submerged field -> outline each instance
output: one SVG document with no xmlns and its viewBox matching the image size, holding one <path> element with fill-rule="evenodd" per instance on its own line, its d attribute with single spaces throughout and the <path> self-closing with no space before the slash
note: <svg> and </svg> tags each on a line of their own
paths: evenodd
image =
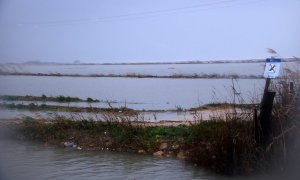
<svg viewBox="0 0 300 180">
<path fill-rule="evenodd" d="M 167 110 L 180 108 L 187 109 L 198 107 L 207 104 L 215 103 L 239 103 L 244 104 L 259 103 L 262 93 L 264 80 L 256 78 L 262 76 L 264 67 L 264 63 L 260 61 L 255 62 L 233 63 L 220 63 L 178 64 L 174 63 L 164 64 L 148 64 L 86 65 L 32 64 L 2 64 L 0 69 L 3 75 L 0 75 L 0 95 L 28 96 L 40 96 L 44 95 L 48 97 L 68 96 L 77 97 L 84 100 L 90 98 L 99 100 L 98 104 L 93 102 L 93 106 L 99 107 L 107 107 L 106 102 L 110 102 L 113 107 L 117 108 L 126 106 L 131 109 L 138 110 Z M 283 68 L 294 66 L 293 62 L 288 62 L 282 64 Z M 76 102 L 76 106 L 89 106 L 87 102 Z M 104 75 L 97 77 L 87 75 L 93 75 Z M 118 76 L 124 76 L 128 78 L 118 78 Z M 175 79 L 172 77 L 182 77 L 184 78 Z M 233 96 L 236 96 L 235 102 L 233 102 Z M 69 105 L 75 104 L 72 100 Z M 154 77 L 166 77 L 164 78 L 152 78 Z M 241 77 L 247 77 L 247 79 L 239 78 Z M 234 88 L 236 94 L 232 93 Z M 73 77 L 72 74 L 79 75 Z M 146 78 L 137 78 L 141 76 Z M 63 76 L 55 76 L 60 74 Z"/>
</svg>

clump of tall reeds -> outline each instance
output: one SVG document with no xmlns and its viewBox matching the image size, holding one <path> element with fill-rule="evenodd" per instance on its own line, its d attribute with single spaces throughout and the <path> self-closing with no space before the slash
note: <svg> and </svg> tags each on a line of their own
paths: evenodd
<svg viewBox="0 0 300 180">
<path fill-rule="evenodd" d="M 201 166 L 209 168 L 214 170 L 214 171 L 228 174 L 237 173 L 243 173 L 250 172 L 254 171 L 255 167 L 256 160 L 255 155 L 255 141 L 252 134 L 253 123 L 248 119 L 241 119 L 237 116 L 231 116 L 231 118 L 226 121 L 222 119 L 213 121 L 205 121 L 191 125 L 190 134 L 191 139 L 187 144 L 189 150 L 190 156 L 190 160 L 195 163 Z"/>
<path fill-rule="evenodd" d="M 269 90 L 276 92 L 276 98 L 273 105 L 273 109 L 271 117 L 271 137 L 262 143 L 259 139 L 265 137 L 255 137 L 256 130 L 261 131 L 260 126 L 254 125 L 255 114 L 253 110 L 257 108 L 254 104 L 251 113 L 251 108 L 246 109 L 247 113 L 239 113 L 235 110 L 239 106 L 233 106 L 233 113 L 226 115 L 226 122 L 219 118 L 222 122 L 217 123 L 212 127 L 196 124 L 193 126 L 195 135 L 193 140 L 189 143 L 190 155 L 192 161 L 205 167 L 211 168 L 218 172 L 229 173 L 242 173 L 256 171 L 264 171 L 275 167 L 283 171 L 291 153 L 295 150 L 296 145 L 300 151 L 300 141 L 294 137 L 300 137 L 299 128 L 299 113 L 297 107 L 300 103 L 299 96 L 299 83 L 300 77 L 298 72 L 290 70 L 285 70 L 285 74 L 277 80 L 273 80 L 271 89 Z M 248 116 L 242 116 L 242 114 L 248 114 Z M 234 90 L 233 94 L 236 94 Z"/>
</svg>

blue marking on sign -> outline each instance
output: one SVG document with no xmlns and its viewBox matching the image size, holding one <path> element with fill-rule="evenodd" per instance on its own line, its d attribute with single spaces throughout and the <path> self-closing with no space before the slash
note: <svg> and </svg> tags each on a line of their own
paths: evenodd
<svg viewBox="0 0 300 180">
<path fill-rule="evenodd" d="M 278 59 L 272 58 L 267 58 L 266 61 L 268 63 L 280 63 L 281 61 L 281 59 L 276 58 Z"/>
</svg>

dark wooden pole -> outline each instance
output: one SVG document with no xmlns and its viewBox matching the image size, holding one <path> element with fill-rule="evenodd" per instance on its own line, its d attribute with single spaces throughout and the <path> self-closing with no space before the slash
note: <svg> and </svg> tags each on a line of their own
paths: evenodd
<svg viewBox="0 0 300 180">
<path fill-rule="evenodd" d="M 269 87 L 271 82 L 271 78 L 267 78 L 266 81 L 264 92 L 260 107 L 260 112 L 258 120 L 259 120 L 259 125 L 257 125 L 256 130 L 256 131 L 260 132 L 258 131 L 262 132 L 257 134 L 259 134 L 258 137 L 256 137 L 260 144 L 262 143 L 265 144 L 269 142 L 271 137 L 272 131 L 272 123 L 271 119 L 272 113 L 273 104 L 275 96 L 276 93 L 274 92 L 269 91 Z"/>
<path fill-rule="evenodd" d="M 265 96 L 265 95 L 269 90 L 270 85 L 271 81 L 271 80 L 272 79 L 268 78 L 267 77 L 265 85 L 263 99 Z"/>
<path fill-rule="evenodd" d="M 269 142 L 272 134 L 272 120 L 271 122 L 272 111 L 274 98 L 276 93 L 274 92 L 267 92 L 265 95 L 264 101 L 262 101 L 261 107 L 261 111 L 259 116 L 260 126 L 261 124 L 262 138 L 264 144 L 265 144 Z"/>
</svg>

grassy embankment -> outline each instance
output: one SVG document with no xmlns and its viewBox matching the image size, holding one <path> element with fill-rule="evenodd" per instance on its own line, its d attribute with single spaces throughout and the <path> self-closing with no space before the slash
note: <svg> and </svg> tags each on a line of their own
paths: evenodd
<svg viewBox="0 0 300 180">
<path fill-rule="evenodd" d="M 1 95 L 0 98 L 0 100 L 11 101 L 41 101 L 58 102 L 63 102 L 61 103 L 68 102 L 88 102 L 86 103 L 100 102 L 99 100 L 88 97 L 86 100 L 78 98 L 79 97 L 62 96 L 62 95 L 55 97 L 49 96 L 51 97 L 45 96 L 47 95 L 37 96 L 32 96 L 28 95 L 24 96 L 8 95 Z"/>
<path fill-rule="evenodd" d="M 252 122 L 237 119 L 233 119 L 228 121 L 215 121 L 215 120 L 192 123 L 188 125 L 170 126 L 157 126 L 149 125 L 144 122 L 132 122 L 120 117 L 119 121 L 115 121 L 115 116 L 105 121 L 96 121 L 82 120 L 76 121 L 58 116 L 51 120 L 34 120 L 27 117 L 19 127 L 19 130 L 24 137 L 62 146 L 64 142 L 71 141 L 75 143 L 78 149 L 89 150 L 106 150 L 134 152 L 144 154 L 153 154 L 159 156 L 176 156 L 191 161 L 196 164 L 224 173 L 232 173 L 233 169 L 240 173 L 250 172 L 254 170 L 257 162 L 255 158 L 255 142 L 253 141 Z"/>
<path fill-rule="evenodd" d="M 103 111 L 116 112 L 122 111 L 124 113 L 132 114 L 132 115 L 137 113 L 133 110 L 125 107 L 117 108 L 100 108 L 89 106 L 91 107 L 82 107 L 54 105 L 48 105 L 45 103 L 50 102 L 66 103 L 77 102 L 83 102 L 90 103 L 101 102 L 100 100 L 91 98 L 89 97 L 86 99 L 81 99 L 77 97 L 63 96 L 52 97 L 47 97 L 46 95 L 38 96 L 28 96 L 30 95 L 24 96 L 6 95 L 2 95 L 1 97 L 0 95 L 0 100 L 8 101 L 0 104 L 1 109 L 2 108 L 13 109 L 25 110 L 36 111 L 46 111 L 67 112 L 99 112 Z M 26 104 L 20 103 L 19 104 L 13 103 L 14 101 L 28 101 L 32 102 L 30 104 Z M 42 102 L 44 103 L 39 105 L 35 103 L 32 103 L 36 101 L 38 102 Z M 6 103 L 8 102 L 12 102 L 12 103 Z M 112 102 L 107 102 L 108 104 Z"/>
<path fill-rule="evenodd" d="M 93 113 L 102 112 L 108 112 L 106 111 L 115 112 L 125 112 L 131 114 L 137 114 L 143 112 L 162 112 L 169 111 L 178 112 L 187 111 L 194 112 L 204 110 L 212 110 L 221 109 L 225 110 L 228 109 L 232 109 L 233 107 L 241 109 L 249 109 L 253 108 L 256 104 L 242 104 L 220 103 L 212 103 L 203 105 L 195 108 L 185 109 L 180 106 L 175 107 L 175 109 L 163 110 L 136 110 L 126 107 L 126 103 L 121 107 L 113 107 L 111 103 L 116 103 L 115 101 L 111 102 L 112 101 L 101 101 L 97 99 L 88 98 L 84 100 L 77 97 L 63 96 L 52 97 L 48 97 L 44 95 L 40 96 L 28 96 L 2 95 L 0 99 L 1 100 L 7 101 L 3 103 L 0 103 L 0 107 L 10 109 L 15 109 L 35 111 L 46 111 L 69 112 L 95 112 Z M 109 108 L 100 108 L 92 105 L 91 103 L 89 107 L 82 107 L 55 105 L 47 105 L 47 102 L 69 103 L 72 102 L 84 102 L 88 103 L 101 102 L 108 104 Z M 17 104 L 13 101 L 30 101 L 30 104 L 25 104 L 21 103 Z M 34 101 L 38 102 L 42 102 L 44 103 L 39 105 Z"/>
</svg>

